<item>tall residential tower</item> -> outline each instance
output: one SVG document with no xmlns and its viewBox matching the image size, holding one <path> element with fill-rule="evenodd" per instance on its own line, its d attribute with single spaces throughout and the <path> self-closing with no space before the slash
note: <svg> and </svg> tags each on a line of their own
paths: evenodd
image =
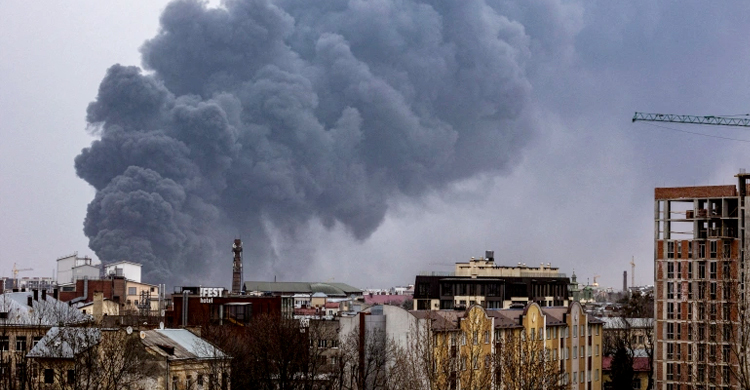
<svg viewBox="0 0 750 390">
<path fill-rule="evenodd" d="M 654 367 L 655 389 L 671 390 L 690 389 L 720 389 L 739 388 L 737 369 L 742 366 L 739 351 L 747 347 L 741 340 L 747 339 L 748 309 L 742 310 L 746 284 L 746 258 L 747 180 L 750 175 L 743 172 L 737 175 L 739 185 L 728 185 L 672 188 L 655 188 L 655 223 L 655 338 Z"/>
</svg>

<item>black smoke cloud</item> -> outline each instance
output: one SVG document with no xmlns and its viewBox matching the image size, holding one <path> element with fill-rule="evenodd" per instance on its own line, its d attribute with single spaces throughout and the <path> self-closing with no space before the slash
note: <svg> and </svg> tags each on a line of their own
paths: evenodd
<svg viewBox="0 0 750 390">
<path fill-rule="evenodd" d="M 379 227 L 394 196 L 418 197 L 477 174 L 503 172 L 511 167 L 531 134 L 524 115 L 531 89 L 525 74 L 531 45 L 522 25 L 508 19 L 484 1 L 346 0 L 228 0 L 218 9 L 197 1 L 174 1 L 162 12 L 160 33 L 142 46 L 143 68 L 115 65 L 109 69 L 86 115 L 91 129 L 101 137 L 74 159 L 77 174 L 97 189 L 83 226 L 91 247 L 103 261 L 127 259 L 144 263 L 145 280 L 176 283 L 206 271 L 212 263 L 230 264 L 229 242 L 238 234 L 244 238 L 254 270 L 291 276 L 310 259 L 285 259 L 281 266 L 269 266 L 284 253 L 271 244 L 270 230 L 281 233 L 287 245 L 294 245 L 295 237 L 311 223 L 344 226 L 356 239 L 365 239 Z"/>
</svg>

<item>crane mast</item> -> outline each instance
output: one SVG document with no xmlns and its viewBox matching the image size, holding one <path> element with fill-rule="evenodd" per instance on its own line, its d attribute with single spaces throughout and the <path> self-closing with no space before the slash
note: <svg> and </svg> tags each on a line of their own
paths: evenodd
<svg viewBox="0 0 750 390">
<path fill-rule="evenodd" d="M 716 116 L 705 116 L 683 115 L 672 114 L 650 113 L 635 112 L 631 122 L 641 121 L 656 122 L 683 123 L 691 124 L 712 125 L 732 126 L 739 127 L 750 127 L 750 118 L 740 118 Z"/>
</svg>

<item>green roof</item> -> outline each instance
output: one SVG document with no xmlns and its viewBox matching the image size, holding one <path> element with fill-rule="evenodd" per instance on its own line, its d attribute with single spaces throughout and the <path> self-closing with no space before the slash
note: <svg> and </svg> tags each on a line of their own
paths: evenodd
<svg viewBox="0 0 750 390">
<path fill-rule="evenodd" d="M 248 281 L 244 284 L 246 292 L 258 291 L 263 292 L 280 293 L 284 294 L 305 293 L 313 294 L 316 293 L 323 293 L 329 296 L 348 296 L 352 294 L 362 294 L 362 290 L 344 283 L 294 282 L 276 282 L 254 281 Z"/>
</svg>

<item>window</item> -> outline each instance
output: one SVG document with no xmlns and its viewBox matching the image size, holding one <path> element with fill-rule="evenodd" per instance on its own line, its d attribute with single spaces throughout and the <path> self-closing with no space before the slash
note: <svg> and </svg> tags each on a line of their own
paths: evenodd
<svg viewBox="0 0 750 390">
<path fill-rule="evenodd" d="M 579 347 L 575 346 L 573 348 L 573 357 L 575 360 L 578 356 L 578 348 Z"/>
<path fill-rule="evenodd" d="M 478 345 L 479 343 L 478 331 L 474 330 L 476 331 L 473 331 L 473 335 L 472 339 L 473 341 L 473 345 Z"/>
<path fill-rule="evenodd" d="M 716 261 L 712 261 L 711 263 L 710 261 L 710 278 L 713 279 L 717 279 L 717 263 Z"/>
<path fill-rule="evenodd" d="M 729 261 L 724 261 L 722 264 L 722 275 L 723 279 L 730 279 L 731 277 L 731 265 Z"/>
<path fill-rule="evenodd" d="M 599 344 L 596 344 L 595 347 L 595 356 L 599 356 Z"/>
<path fill-rule="evenodd" d="M 490 340 L 489 334 L 490 335 L 489 331 L 485 331 L 484 334 L 484 342 L 485 344 L 489 344 Z"/>
<path fill-rule="evenodd" d="M 594 381 L 599 381 L 599 369 L 596 369 L 594 372 Z"/>
<path fill-rule="evenodd" d="M 9 349 L 9 336 L 0 336 L 0 351 L 8 351 Z"/>
<path fill-rule="evenodd" d="M 692 241 L 688 241 L 688 258 L 692 258 L 693 257 L 692 248 Z M 691 270 L 691 267 L 688 267 L 689 271 Z M 690 277 L 692 277 L 691 275 Z"/>
<path fill-rule="evenodd" d="M 75 371 L 73 370 L 67 370 L 67 383 L 70 384 L 75 384 Z"/>
<path fill-rule="evenodd" d="M 32 348 L 37 345 L 40 340 L 41 342 L 42 336 L 34 336 L 33 339 L 32 344 Z"/>
<path fill-rule="evenodd" d="M 677 259 L 682 258 L 682 242 L 680 241 L 677 242 L 677 247 L 676 251 L 677 256 L 675 257 L 679 258 Z"/>
<path fill-rule="evenodd" d="M 580 383 L 584 383 L 585 378 L 584 375 L 584 371 L 580 371 L 579 377 L 579 381 Z"/>
<path fill-rule="evenodd" d="M 673 279 L 674 277 L 674 262 L 670 261 L 668 261 L 667 264 L 667 279 Z"/>
<path fill-rule="evenodd" d="M 725 258 L 731 258 L 731 242 L 727 240 L 723 242 L 723 252 L 722 257 Z"/>
<path fill-rule="evenodd" d="M 177 389 L 178 387 L 178 378 L 175 376 L 173 376 L 172 381 L 172 389 Z"/>
<path fill-rule="evenodd" d="M 16 350 L 19 351 L 26 351 L 27 347 L 27 337 L 25 336 L 16 336 Z"/>
<path fill-rule="evenodd" d="M 672 282 L 667 282 L 666 286 L 667 288 L 667 299 L 674 299 L 674 283 Z"/>
<path fill-rule="evenodd" d="M 668 302 L 667 305 L 667 319 L 674 319 L 674 305 L 676 305 L 672 302 Z"/>
<path fill-rule="evenodd" d="M 669 241 L 668 243 L 667 254 L 667 258 L 674 258 L 675 246 L 675 245 L 673 241 Z"/>
<path fill-rule="evenodd" d="M 699 258 L 705 258 L 706 256 L 705 242 L 699 242 L 699 248 L 698 246 L 699 252 Z"/>
<path fill-rule="evenodd" d="M 673 360 L 674 358 L 674 344 L 672 343 L 667 343 L 667 351 L 666 355 L 667 360 Z"/>
<path fill-rule="evenodd" d="M 201 387 L 203 386 L 204 382 L 204 376 L 200 374 L 197 377 L 197 385 Z"/>
<path fill-rule="evenodd" d="M 54 370 L 52 369 L 45 369 L 44 372 L 44 383 L 50 384 L 54 383 Z"/>
<path fill-rule="evenodd" d="M 717 241 L 710 241 L 710 257 L 712 258 L 716 258 L 717 256 Z"/>
<path fill-rule="evenodd" d="M 670 323 L 667 323 L 667 333 L 666 338 L 669 340 L 674 339 L 674 325 L 676 325 L 672 322 L 668 322 Z"/>
<path fill-rule="evenodd" d="M 128 287 L 128 295 L 137 295 L 137 291 L 136 287 Z"/>
<path fill-rule="evenodd" d="M 575 325 L 573 327 L 573 331 L 572 331 L 574 339 L 576 336 L 577 338 L 578 327 L 579 326 Z"/>
<path fill-rule="evenodd" d="M 535 328 L 531 328 L 530 331 L 530 339 L 533 340 L 535 339 L 536 335 L 536 330 Z"/>
<path fill-rule="evenodd" d="M 478 361 L 478 357 L 477 355 L 473 355 L 472 358 L 472 369 L 477 370 L 479 367 Z"/>
<path fill-rule="evenodd" d="M 667 373 L 666 377 L 668 381 L 674 380 L 673 369 L 673 364 L 671 363 L 667 363 Z"/>
<path fill-rule="evenodd" d="M 641 384 L 641 380 L 636 378 L 636 379 L 633 380 L 632 388 L 635 390 L 640 390 L 642 389 Z"/>
</svg>

